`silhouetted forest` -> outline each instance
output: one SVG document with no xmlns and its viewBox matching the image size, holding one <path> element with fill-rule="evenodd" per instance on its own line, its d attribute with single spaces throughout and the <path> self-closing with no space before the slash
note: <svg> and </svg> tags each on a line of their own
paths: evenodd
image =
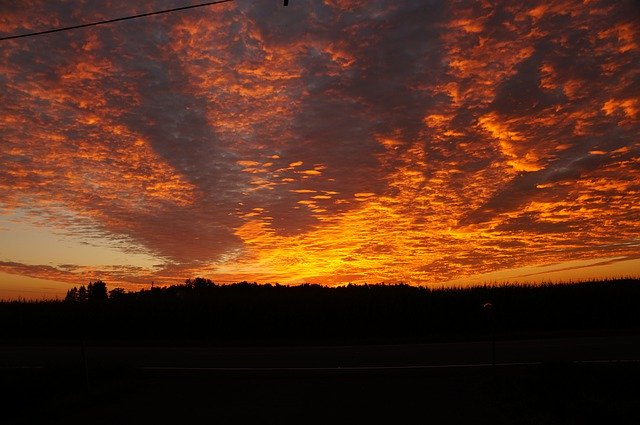
<svg viewBox="0 0 640 425">
<path fill-rule="evenodd" d="M 182 343 L 226 344 L 233 343 L 269 344 L 422 342 L 457 339 L 486 339 L 495 333 L 498 338 L 638 332 L 640 328 L 640 279 L 622 279 L 565 284 L 511 285 L 432 289 L 401 284 L 350 285 L 339 287 L 328 287 L 312 284 L 288 286 L 242 282 L 230 285 L 219 285 L 207 279 L 194 278 L 182 284 L 130 292 L 117 288 L 111 290 L 101 281 L 70 290 L 63 301 L 0 302 L 0 317 L 4 342 L 48 341 L 54 343 L 71 343 L 80 339 L 113 343 Z"/>
</svg>

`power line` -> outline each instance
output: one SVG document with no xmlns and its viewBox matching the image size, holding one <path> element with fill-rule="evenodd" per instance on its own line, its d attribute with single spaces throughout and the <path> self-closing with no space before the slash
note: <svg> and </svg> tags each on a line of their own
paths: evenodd
<svg viewBox="0 0 640 425">
<path fill-rule="evenodd" d="M 58 32 L 106 24 L 145 17 L 196 8 L 231 2 L 232 0 L 218 0 L 209 2 L 192 5 L 157 11 L 128 16 L 112 19 L 65 27 L 36 32 L 10 36 L 0 37 L 0 41 L 29 37 Z"/>
</svg>

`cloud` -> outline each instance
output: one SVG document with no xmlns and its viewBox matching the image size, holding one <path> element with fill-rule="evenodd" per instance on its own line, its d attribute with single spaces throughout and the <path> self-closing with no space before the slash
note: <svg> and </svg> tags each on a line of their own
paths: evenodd
<svg viewBox="0 0 640 425">
<path fill-rule="evenodd" d="M 542 262 L 588 259 L 610 246 L 611 255 L 633 255 L 638 249 L 624 244 L 638 235 L 639 99 L 637 6 L 634 2 L 490 3 L 470 1 L 448 3 L 431 1 L 307 2 L 283 9 L 279 2 L 238 1 L 228 4 L 101 27 L 13 41 L 0 45 L 0 139 L 0 203 L 5 210 L 24 209 L 60 231 L 152 253 L 162 266 L 151 270 L 93 269 L 91 265 L 18 270 L 72 280 L 83 270 L 96 270 L 120 282 L 183 277 L 200 273 L 231 280 L 249 275 L 270 280 L 338 282 L 342 279 L 428 283 Z M 115 9 L 124 14 L 147 12 L 149 5 L 114 1 L 100 5 L 72 1 L 59 4 L 34 0 L 0 14 L 0 32 L 7 34 L 112 17 Z M 166 0 L 153 4 L 159 8 L 179 6 L 181 2 Z"/>
<path fill-rule="evenodd" d="M 633 255 L 631 256 L 626 256 L 604 260 L 591 263 L 591 264 L 566 267 L 557 268 L 552 270 L 554 272 L 570 271 L 574 270 L 587 269 L 593 267 L 604 266 L 611 265 L 626 261 L 635 260 L 639 259 L 640 255 Z M 525 274 L 516 277 L 529 277 L 544 274 L 549 272 L 547 271 L 543 272 L 540 272 Z"/>
</svg>

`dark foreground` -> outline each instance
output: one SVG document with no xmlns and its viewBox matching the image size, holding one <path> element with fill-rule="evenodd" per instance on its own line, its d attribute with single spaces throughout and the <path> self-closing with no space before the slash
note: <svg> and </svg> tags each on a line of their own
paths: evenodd
<svg viewBox="0 0 640 425">
<path fill-rule="evenodd" d="M 491 367 L 490 342 L 381 346 L 322 347 L 180 347 L 176 348 L 144 347 L 86 347 L 88 375 L 84 371 L 80 347 L 3 347 L 1 351 L 3 400 L 2 424 L 47 424 L 228 423 L 316 424 L 405 423 L 464 424 L 639 424 L 640 414 L 637 402 L 640 398 L 640 346 L 638 337 L 628 337 L 498 341 L 496 349 L 497 366 Z"/>
<path fill-rule="evenodd" d="M 636 364 L 545 364 L 541 365 L 467 369 L 435 369 L 415 371 L 382 371 L 327 373 L 279 373 L 257 374 L 249 372 L 226 374 L 201 372 L 161 374 L 122 370 L 95 370 L 89 393 L 77 385 L 83 378 L 64 370 L 24 371 L 5 377 L 10 385 L 10 394 L 2 416 L 5 424 L 135 424 L 146 423 L 165 424 L 184 423 L 337 424 L 390 423 L 481 424 L 639 424 L 640 418 L 637 402 L 640 396 L 640 367 Z"/>
</svg>

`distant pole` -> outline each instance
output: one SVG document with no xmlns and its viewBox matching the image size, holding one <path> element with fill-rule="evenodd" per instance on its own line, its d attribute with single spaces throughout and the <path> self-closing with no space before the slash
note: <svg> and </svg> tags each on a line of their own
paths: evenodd
<svg viewBox="0 0 640 425">
<path fill-rule="evenodd" d="M 491 325 L 492 345 L 492 367 L 495 367 L 495 325 L 493 320 L 491 320 Z"/>
<path fill-rule="evenodd" d="M 88 392 L 90 389 L 89 372 L 88 361 L 86 351 L 86 344 L 84 338 L 81 341 L 81 352 L 83 365 L 85 385 L 85 388 Z"/>
<path fill-rule="evenodd" d="M 86 340 L 87 328 L 89 321 L 89 317 L 87 309 L 89 306 L 82 304 L 77 306 L 80 310 L 80 326 L 79 328 L 81 333 L 80 338 L 81 359 L 84 378 L 85 389 L 88 393 L 90 390 L 90 384 L 89 369 L 87 352 L 86 347 Z"/>
<path fill-rule="evenodd" d="M 494 307 L 491 302 L 488 302 L 483 305 L 483 310 L 486 312 L 489 323 L 491 335 L 491 361 L 492 367 L 495 367 L 495 316 Z"/>
</svg>

